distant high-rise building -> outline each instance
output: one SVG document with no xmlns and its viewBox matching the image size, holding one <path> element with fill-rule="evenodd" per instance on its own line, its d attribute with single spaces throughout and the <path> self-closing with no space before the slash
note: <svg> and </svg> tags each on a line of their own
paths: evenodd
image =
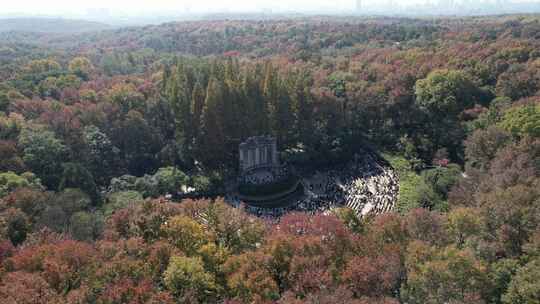
<svg viewBox="0 0 540 304">
<path fill-rule="evenodd" d="M 95 18 L 107 18 L 111 16 L 111 13 L 109 9 L 105 8 L 90 8 L 86 9 L 86 14 L 88 17 Z"/>
<path fill-rule="evenodd" d="M 388 9 L 390 11 L 396 12 L 395 11 L 398 7 L 399 6 L 397 2 L 394 0 L 388 0 L 386 3 L 386 9 Z"/>
<path fill-rule="evenodd" d="M 451 9 L 455 7 L 455 2 L 452 0 L 439 0 L 438 3 L 439 10 L 440 9 Z"/>
<path fill-rule="evenodd" d="M 356 11 L 361 11 L 362 7 L 362 0 L 356 0 Z"/>
</svg>

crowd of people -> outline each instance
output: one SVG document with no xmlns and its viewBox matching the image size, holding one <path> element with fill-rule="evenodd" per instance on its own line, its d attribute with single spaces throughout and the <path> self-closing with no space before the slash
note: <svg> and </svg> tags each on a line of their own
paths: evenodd
<svg viewBox="0 0 540 304">
<path fill-rule="evenodd" d="M 285 207 L 271 208 L 258 207 L 246 204 L 238 199 L 238 197 L 232 196 L 227 196 L 225 201 L 238 208 L 244 208 L 248 212 L 261 218 L 272 220 L 291 212 L 305 212 L 311 214 L 329 212 L 332 208 L 337 206 L 332 203 L 308 196 L 304 196 L 299 199 L 292 199 L 293 203 Z"/>
<path fill-rule="evenodd" d="M 345 165 L 323 172 L 318 172 L 302 178 L 302 183 L 304 190 L 303 196 L 290 198 L 291 202 L 284 207 L 274 208 L 264 208 L 242 203 L 239 198 L 234 195 L 227 196 L 225 200 L 237 207 L 243 207 L 249 212 L 262 218 L 275 219 L 289 212 L 324 213 L 334 208 L 346 206 L 354 210 L 360 215 L 364 216 L 369 213 L 382 213 L 391 211 L 395 205 L 399 194 L 399 180 L 397 175 L 391 167 L 382 164 L 372 154 L 366 153 L 362 155 L 356 155 L 352 161 Z"/>
<path fill-rule="evenodd" d="M 399 193 L 399 179 L 395 171 L 388 167 L 383 166 L 374 160 L 370 154 L 366 155 L 367 161 L 361 162 L 359 166 L 354 169 L 361 175 L 357 177 L 353 176 L 347 180 L 344 184 L 340 186 L 345 194 L 345 205 L 356 211 L 361 215 L 365 215 L 369 213 L 375 213 L 377 214 L 391 211 L 397 201 Z"/>
</svg>

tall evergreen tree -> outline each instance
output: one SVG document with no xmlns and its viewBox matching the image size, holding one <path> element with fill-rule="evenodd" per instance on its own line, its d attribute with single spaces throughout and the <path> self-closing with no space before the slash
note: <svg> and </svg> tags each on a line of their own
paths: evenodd
<svg viewBox="0 0 540 304">
<path fill-rule="evenodd" d="M 246 99 L 248 114 L 249 135 L 264 134 L 269 133 L 269 123 L 268 110 L 264 96 L 261 88 L 259 79 L 257 79 L 256 73 L 261 68 L 257 66 L 254 71 L 245 71 L 242 82 L 244 95 Z"/>
<path fill-rule="evenodd" d="M 211 167 L 217 167 L 221 165 L 221 162 L 224 158 L 225 133 L 224 132 L 222 115 L 223 111 L 223 85 L 215 78 L 211 78 L 208 85 L 205 102 L 202 114 L 200 139 L 198 141 L 198 155 L 201 156 L 204 164 Z"/>
<path fill-rule="evenodd" d="M 192 119 L 193 125 L 192 124 L 194 138 L 197 139 L 200 135 L 201 123 L 201 119 L 205 102 L 205 92 L 201 83 L 197 82 L 195 85 L 192 93 L 191 104 Z"/>
<path fill-rule="evenodd" d="M 300 73 L 295 79 L 291 95 L 295 117 L 295 126 L 294 130 L 296 131 L 295 137 L 296 141 L 308 144 L 312 141 L 310 139 L 312 134 L 313 126 L 312 118 L 313 114 L 313 108 L 312 97 L 308 86 L 307 85 L 306 75 L 304 73 Z"/>
<path fill-rule="evenodd" d="M 265 66 L 263 85 L 263 94 L 265 103 L 265 107 L 268 114 L 269 125 L 273 135 L 277 135 L 278 131 L 278 124 L 277 120 L 278 110 L 279 90 L 278 79 L 276 71 L 269 61 Z M 278 137 L 278 143 L 281 144 L 281 138 Z"/>
<path fill-rule="evenodd" d="M 191 105 L 191 98 L 188 97 L 184 82 L 179 81 L 183 77 L 177 74 L 171 83 L 169 91 L 169 100 L 173 109 L 175 118 L 175 129 L 176 147 L 181 153 L 182 160 L 185 162 L 189 160 L 190 156 L 192 137 L 193 139 L 192 128 Z"/>
<path fill-rule="evenodd" d="M 279 142 L 283 145 L 287 145 L 291 143 L 291 136 L 294 131 L 293 129 L 294 123 L 294 116 L 293 109 L 290 96 L 288 94 L 285 87 L 283 86 L 279 87 L 279 93 L 277 98 L 277 102 L 275 106 L 275 123 L 274 127 L 275 129 L 275 133 Z"/>
</svg>

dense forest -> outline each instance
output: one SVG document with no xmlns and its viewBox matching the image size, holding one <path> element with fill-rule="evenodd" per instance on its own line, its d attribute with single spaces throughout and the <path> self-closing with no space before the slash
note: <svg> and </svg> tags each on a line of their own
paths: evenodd
<svg viewBox="0 0 540 304">
<path fill-rule="evenodd" d="M 428 19 L 318 17 L 275 20 L 214 20 L 183 22 L 76 34 L 72 33 L 0 32 L 0 300 L 6 304 L 63 303 L 135 304 L 166 303 L 381 303 L 540 303 L 540 16 L 539 15 Z M 316 170 L 344 163 L 362 148 L 378 152 L 399 173 L 400 197 L 395 212 L 361 217 L 345 207 L 326 214 L 291 213 L 275 221 L 262 220 L 223 202 L 226 183 L 238 173 L 238 144 L 248 137 L 263 134 L 275 136 L 284 161 L 304 170 Z"/>
</svg>

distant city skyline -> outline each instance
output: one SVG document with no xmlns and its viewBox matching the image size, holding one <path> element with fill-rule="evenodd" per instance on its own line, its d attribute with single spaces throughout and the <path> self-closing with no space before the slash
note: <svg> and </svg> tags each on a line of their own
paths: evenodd
<svg viewBox="0 0 540 304">
<path fill-rule="evenodd" d="M 0 16 L 44 16 L 70 18 L 79 18 L 105 21 L 111 19 L 125 17 L 144 17 L 157 19 L 161 16 L 176 16 L 194 14 L 221 13 L 278 13 L 367 14 L 407 15 L 420 14 L 448 14 L 465 15 L 476 14 L 540 12 L 540 0 L 291 0 L 287 1 L 265 0 L 236 0 L 227 2 L 214 0 L 96 0 L 89 1 L 56 0 L 16 0 L 0 5 Z"/>
</svg>

